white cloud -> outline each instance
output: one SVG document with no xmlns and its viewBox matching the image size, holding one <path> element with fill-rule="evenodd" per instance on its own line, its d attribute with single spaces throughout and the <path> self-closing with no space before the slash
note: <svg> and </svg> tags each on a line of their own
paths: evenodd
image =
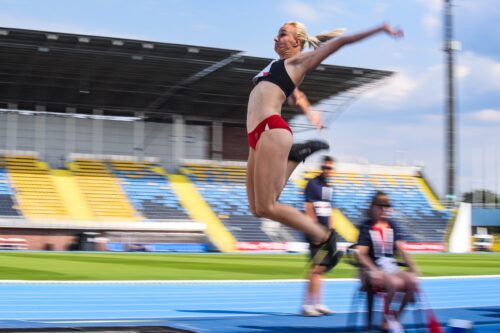
<svg viewBox="0 0 500 333">
<path fill-rule="evenodd" d="M 463 80 L 469 76 L 471 72 L 471 68 L 469 66 L 465 65 L 460 65 L 460 64 L 455 66 L 455 74 L 458 79 Z"/>
<path fill-rule="evenodd" d="M 432 123 L 440 122 L 440 123 L 444 121 L 444 115 L 440 114 L 426 114 L 421 117 L 422 120 L 429 122 L 434 122 Z"/>
<path fill-rule="evenodd" d="M 479 111 L 475 112 L 471 115 L 472 118 L 477 120 L 489 122 L 493 121 L 494 122 L 500 122 L 500 110 L 490 109 L 484 109 Z"/>
<path fill-rule="evenodd" d="M 437 64 L 424 69 L 412 68 L 401 68 L 395 70 L 396 74 L 375 88 L 367 92 L 360 100 L 361 105 L 382 107 L 387 110 L 403 110 L 418 107 L 425 109 L 441 107 L 445 97 L 445 64 Z M 473 99 L 479 96 L 496 96 L 500 91 L 500 63 L 493 59 L 478 55 L 471 52 L 460 53 L 455 69 L 455 77 L 458 81 L 459 97 L 466 99 Z"/>
<path fill-rule="evenodd" d="M 443 6 L 443 1 L 441 0 L 421 0 L 419 1 L 425 5 L 429 11 L 435 12 L 439 12 L 442 10 Z"/>
<path fill-rule="evenodd" d="M 388 117 L 376 118 L 377 114 L 384 111 L 379 108 L 369 109 L 371 117 L 365 115 L 359 116 L 359 109 L 351 110 L 331 126 L 331 130 L 333 137 L 332 154 L 341 160 L 354 162 L 363 157 L 373 164 L 390 164 L 401 158 L 405 160 L 407 165 L 414 165 L 419 161 L 423 162 L 425 174 L 440 193 L 444 192 L 445 180 L 444 176 L 445 144 L 445 121 L 441 106 L 438 114 L 417 116 L 407 115 L 399 115 L 392 120 Z M 468 189 L 472 180 L 477 182 L 478 173 L 470 170 L 471 159 L 481 155 L 471 153 L 478 147 L 496 147 L 500 156 L 498 132 L 498 120 L 494 126 L 485 126 L 484 122 L 470 121 L 463 121 L 459 118 L 457 130 L 457 176 L 459 190 Z M 500 110 L 494 112 L 482 112 L 483 117 L 500 117 Z M 492 174 L 494 163 L 486 163 L 487 174 Z"/>
<path fill-rule="evenodd" d="M 424 27 L 424 28 L 429 34 L 433 34 L 438 31 L 440 23 L 439 16 L 434 13 L 429 13 L 422 18 L 422 23 Z"/>
<path fill-rule="evenodd" d="M 337 2 L 328 1 L 324 1 L 318 5 L 320 12 L 329 18 L 338 16 L 345 17 L 354 18 L 359 16 L 353 12 L 346 9 Z"/>
<path fill-rule="evenodd" d="M 398 72 L 386 81 L 379 87 L 366 93 L 365 98 L 369 103 L 374 103 L 381 106 L 386 106 L 390 108 L 398 107 L 405 103 L 409 96 L 414 92 L 418 85 L 417 81 L 404 72 Z"/>
<path fill-rule="evenodd" d="M 491 92 L 500 93 L 500 62 L 498 62 L 494 59 L 479 55 L 472 52 L 466 52 L 459 55 L 459 60 L 460 66 L 466 66 L 469 70 L 466 81 L 464 80 L 468 91 Z"/>
<path fill-rule="evenodd" d="M 437 36 L 439 34 L 439 30 L 440 26 L 443 4 L 442 0 L 420 0 L 426 9 L 427 13 L 423 16 L 422 21 L 423 28 L 427 31 L 429 35 L 433 36 Z"/>
<path fill-rule="evenodd" d="M 293 17 L 292 21 L 293 20 L 302 21 L 300 20 L 307 21 L 313 21 L 319 19 L 319 12 L 312 6 L 303 2 L 296 0 L 291 0 L 293 1 L 288 1 L 284 3 L 284 9 L 287 14 Z"/>
<path fill-rule="evenodd" d="M 334 19 L 338 17 L 347 18 L 356 18 L 360 16 L 358 14 L 346 9 L 345 7 L 338 3 L 333 3 L 330 1 L 322 1 L 314 2 L 314 6 L 307 2 L 299 0 L 288 0 L 284 2 L 282 7 L 285 13 L 291 17 L 291 20 L 304 21 L 312 23 L 312 22 L 317 23 L 318 21 L 331 23 L 333 18 Z"/>
</svg>

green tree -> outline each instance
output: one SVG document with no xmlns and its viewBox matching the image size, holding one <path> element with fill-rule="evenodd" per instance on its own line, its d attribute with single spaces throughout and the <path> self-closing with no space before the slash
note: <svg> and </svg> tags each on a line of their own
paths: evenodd
<svg viewBox="0 0 500 333">
<path fill-rule="evenodd" d="M 500 203 L 500 196 L 497 194 L 491 191 L 487 190 L 473 190 L 475 191 L 465 192 L 463 195 L 463 199 L 462 197 L 463 202 L 474 203 Z"/>
</svg>

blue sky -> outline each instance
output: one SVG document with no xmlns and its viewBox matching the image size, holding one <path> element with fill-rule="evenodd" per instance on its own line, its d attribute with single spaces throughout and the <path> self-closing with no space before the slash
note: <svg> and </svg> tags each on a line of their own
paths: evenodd
<svg viewBox="0 0 500 333">
<path fill-rule="evenodd" d="M 272 0 L 139 0 L 1 0 L 0 22 L 1 26 L 133 38 L 164 42 L 190 44 L 241 50 L 252 56 L 275 57 L 273 50 L 273 38 L 282 23 L 291 20 L 303 21 L 312 35 L 338 27 L 346 28 L 348 33 L 356 32 L 386 21 L 405 29 L 405 39 L 396 42 L 384 36 L 377 36 L 359 44 L 347 47 L 325 61 L 330 64 L 392 70 L 398 72 L 391 79 L 354 102 L 330 127 L 329 135 L 333 143 L 332 153 L 340 160 L 348 162 L 367 161 L 371 163 L 394 164 L 396 160 L 403 160 L 409 165 L 424 164 L 424 172 L 441 195 L 444 189 L 444 55 L 442 51 L 442 0 L 346 0 L 340 1 Z M 494 190 L 500 190 L 500 36 L 499 31 L 500 7 L 495 0 L 455 0 L 455 36 L 463 45 L 457 56 L 457 97 L 458 125 L 457 178 L 459 192 L 484 187 Z"/>
</svg>

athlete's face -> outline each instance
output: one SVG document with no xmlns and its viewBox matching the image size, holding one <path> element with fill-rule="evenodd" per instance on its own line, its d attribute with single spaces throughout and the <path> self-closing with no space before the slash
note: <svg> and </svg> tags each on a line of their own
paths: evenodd
<svg viewBox="0 0 500 333">
<path fill-rule="evenodd" d="M 282 57 L 289 55 L 292 55 L 300 51 L 300 44 L 299 40 L 295 38 L 295 28 L 290 25 L 283 25 L 279 30 L 277 35 L 274 39 L 275 44 L 274 48 L 276 53 Z"/>
</svg>

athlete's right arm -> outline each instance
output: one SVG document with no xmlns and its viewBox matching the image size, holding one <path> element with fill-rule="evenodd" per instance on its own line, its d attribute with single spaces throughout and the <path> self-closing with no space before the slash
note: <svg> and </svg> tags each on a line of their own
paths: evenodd
<svg viewBox="0 0 500 333">
<path fill-rule="evenodd" d="M 299 108 L 304 114 L 308 119 L 310 123 L 318 129 L 322 128 L 321 114 L 317 111 L 313 110 L 306 95 L 302 91 L 297 88 L 295 88 L 293 92 L 288 99 L 289 106 L 294 106 Z"/>
<path fill-rule="evenodd" d="M 301 54 L 293 58 L 291 58 L 289 64 L 293 69 L 294 74 L 301 78 L 309 71 L 316 68 L 319 64 L 329 56 L 334 53 L 342 47 L 349 44 L 355 43 L 378 33 L 384 32 L 395 38 L 399 38 L 403 36 L 403 30 L 393 28 L 388 24 L 382 24 L 382 25 L 360 33 L 340 37 L 324 43 L 314 51 L 301 53 Z"/>
</svg>

